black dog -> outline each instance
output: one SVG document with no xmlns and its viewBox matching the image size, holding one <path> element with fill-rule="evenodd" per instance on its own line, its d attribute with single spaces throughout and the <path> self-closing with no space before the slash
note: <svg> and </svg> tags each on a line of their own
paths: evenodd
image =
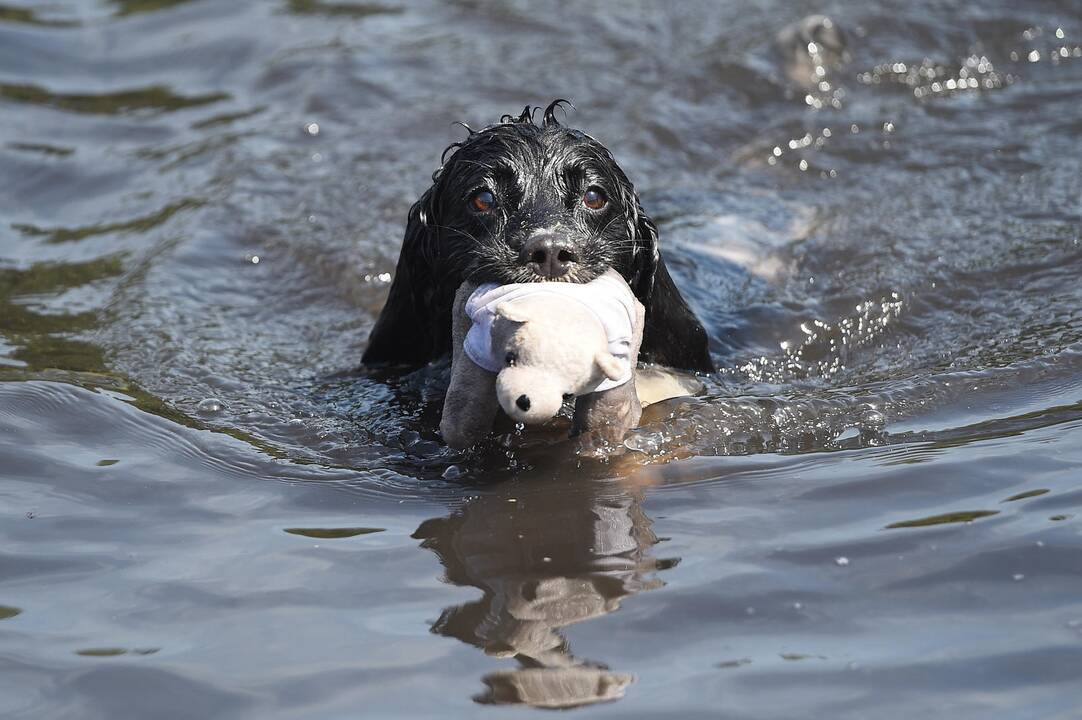
<svg viewBox="0 0 1082 720">
<path fill-rule="evenodd" d="M 402 249 L 388 299 L 371 333 L 362 363 L 424 364 L 450 352 L 452 302 L 457 289 L 464 279 L 502 284 L 541 281 L 589 282 L 611 266 L 621 273 L 647 310 L 640 359 L 691 371 L 713 371 L 705 331 L 676 288 L 660 255 L 656 226 L 643 210 L 633 187 L 608 150 L 588 135 L 560 125 L 553 113 L 566 101 L 558 100 L 545 109 L 541 126 L 535 124 L 529 105 L 519 117 L 504 116 L 499 123 L 471 133 L 467 139 L 446 149 L 443 164 L 433 175 L 433 184 L 410 209 Z"/>
</svg>

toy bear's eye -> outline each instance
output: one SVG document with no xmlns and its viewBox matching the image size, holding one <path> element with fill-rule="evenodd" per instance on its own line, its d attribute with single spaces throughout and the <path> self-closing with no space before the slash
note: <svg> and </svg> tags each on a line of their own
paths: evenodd
<svg viewBox="0 0 1082 720">
<path fill-rule="evenodd" d="M 562 399 L 565 403 L 566 402 L 573 400 L 576 396 L 572 393 L 565 393 L 562 395 Z"/>
<path fill-rule="evenodd" d="M 506 365 L 510 366 L 514 366 L 517 361 L 517 357 L 516 353 L 512 352 L 508 352 L 504 358 Z"/>
</svg>

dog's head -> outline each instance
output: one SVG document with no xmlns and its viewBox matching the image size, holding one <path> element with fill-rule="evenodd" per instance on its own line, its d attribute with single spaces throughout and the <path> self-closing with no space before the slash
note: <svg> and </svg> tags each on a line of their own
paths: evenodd
<svg viewBox="0 0 1082 720">
<path fill-rule="evenodd" d="M 500 122 L 475 132 L 467 127 L 468 137 L 445 150 L 443 165 L 434 173 L 433 184 L 412 209 L 410 219 L 430 266 L 442 277 L 501 283 L 545 281 L 588 282 L 612 267 L 621 273 L 640 297 L 649 293 L 658 257 L 656 228 L 638 201 L 634 188 L 609 151 L 589 135 L 559 124 L 554 113 L 565 101 L 558 100 L 545 109 L 541 124 L 534 123 L 535 109 L 528 106 L 519 116 L 504 116 Z"/>
<path fill-rule="evenodd" d="M 565 101 L 557 100 L 545 109 L 539 125 L 530 106 L 517 116 L 504 116 L 500 122 L 475 132 L 447 149 L 432 184 L 410 210 L 402 248 L 387 300 L 370 334 L 364 363 L 426 363 L 446 353 L 451 347 L 452 308 L 456 292 L 465 280 L 502 284 L 541 281 L 589 282 L 611 267 L 620 273 L 647 310 L 640 359 L 686 369 L 712 372 L 706 332 L 677 289 L 659 252 L 656 226 L 641 207 L 632 184 L 605 147 L 585 133 L 562 126 L 554 115 Z"/>
</svg>

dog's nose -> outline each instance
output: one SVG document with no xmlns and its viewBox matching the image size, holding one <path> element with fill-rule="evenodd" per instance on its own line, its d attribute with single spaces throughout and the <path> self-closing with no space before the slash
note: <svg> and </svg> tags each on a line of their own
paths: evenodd
<svg viewBox="0 0 1082 720">
<path fill-rule="evenodd" d="M 542 277 L 554 279 L 562 276 L 568 273 L 573 263 L 577 262 L 578 258 L 571 243 L 561 238 L 551 235 L 534 235 L 524 245 L 522 251 L 522 258 L 525 264 Z"/>
</svg>

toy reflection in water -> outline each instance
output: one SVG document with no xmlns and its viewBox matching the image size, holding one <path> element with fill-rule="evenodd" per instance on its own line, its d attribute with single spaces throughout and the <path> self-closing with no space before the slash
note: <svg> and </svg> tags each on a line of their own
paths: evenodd
<svg viewBox="0 0 1082 720">
<path fill-rule="evenodd" d="M 565 483 L 548 491 L 533 481 L 525 489 L 522 484 L 483 495 L 447 517 L 425 521 L 413 535 L 440 557 L 450 583 L 480 588 L 482 599 L 445 609 L 431 631 L 477 646 L 491 656 L 516 658 L 520 667 L 490 673 L 482 679 L 488 689 L 474 698 L 477 702 L 563 708 L 619 699 L 635 677 L 629 674 L 611 671 L 601 663 L 575 658 L 560 630 L 569 625 L 605 615 L 617 609 L 624 598 L 664 584 L 652 574 L 677 562 L 651 559 L 646 552 L 658 542 L 641 507 L 641 495 L 612 486 L 569 488 Z"/>
</svg>

